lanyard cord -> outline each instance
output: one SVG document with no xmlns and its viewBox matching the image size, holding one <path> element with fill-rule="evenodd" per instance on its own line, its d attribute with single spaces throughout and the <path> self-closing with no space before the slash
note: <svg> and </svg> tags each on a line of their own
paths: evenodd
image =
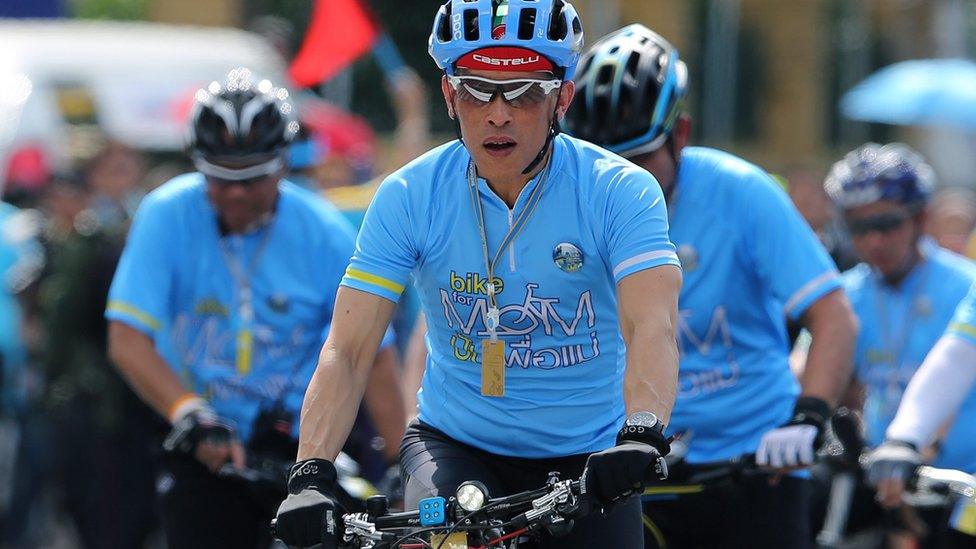
<svg viewBox="0 0 976 549">
<path fill-rule="evenodd" d="M 896 371 L 901 367 L 901 360 L 909 337 L 912 324 L 922 311 L 917 310 L 922 305 L 918 302 L 922 299 L 921 292 L 925 291 L 925 284 L 928 273 L 928 267 L 923 256 L 917 267 L 920 271 L 917 283 L 909 295 L 908 308 L 903 319 L 900 333 L 892 334 L 889 324 L 888 312 L 883 294 L 883 283 L 875 288 L 875 308 L 882 331 L 882 338 L 883 344 L 890 357 L 889 366 Z M 896 339 L 891 339 L 893 334 Z"/>
<path fill-rule="evenodd" d="M 549 164 L 544 170 L 536 186 L 532 191 L 522 211 L 512 224 L 500 244 L 493 258 L 489 259 L 489 253 L 483 207 L 482 202 L 478 193 L 476 169 L 473 161 L 469 159 L 468 170 L 468 183 L 473 207 L 477 215 L 483 258 L 486 268 L 488 279 L 487 288 L 490 307 L 486 321 L 486 327 L 492 340 L 497 340 L 497 330 L 500 315 L 495 295 L 494 276 L 494 268 L 498 260 L 512 243 L 525 226 L 540 201 L 543 189 L 548 180 L 549 174 L 552 164 L 551 158 Z"/>
</svg>

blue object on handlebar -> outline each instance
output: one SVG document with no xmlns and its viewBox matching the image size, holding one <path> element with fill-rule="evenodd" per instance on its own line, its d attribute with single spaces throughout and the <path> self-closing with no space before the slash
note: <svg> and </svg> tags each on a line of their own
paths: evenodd
<svg viewBox="0 0 976 549">
<path fill-rule="evenodd" d="M 420 524 L 425 527 L 441 525 L 446 522 L 446 517 L 445 510 L 446 502 L 445 498 L 437 496 L 423 499 L 419 501 L 418 507 Z"/>
</svg>

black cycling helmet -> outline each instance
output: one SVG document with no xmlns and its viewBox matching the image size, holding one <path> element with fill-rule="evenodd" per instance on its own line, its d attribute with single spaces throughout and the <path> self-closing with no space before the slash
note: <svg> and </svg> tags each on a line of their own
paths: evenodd
<svg viewBox="0 0 976 549">
<path fill-rule="evenodd" d="M 656 150 L 667 140 L 682 109 L 683 99 L 687 90 L 687 68 L 679 58 L 677 50 L 662 37 L 640 24 L 632 24 L 606 36 L 591 47 L 581 59 L 576 79 L 576 97 L 569 110 L 564 122 L 568 133 L 601 146 L 625 157 L 631 157 Z"/>
<path fill-rule="evenodd" d="M 229 180 L 244 180 L 271 174 L 285 166 L 287 149 L 297 134 L 299 127 L 293 106 L 289 103 L 287 89 L 275 87 L 269 80 L 255 81 L 250 70 L 245 67 L 231 70 L 224 83 L 214 82 L 197 92 L 190 120 L 188 149 L 197 170 L 206 175 Z"/>
</svg>

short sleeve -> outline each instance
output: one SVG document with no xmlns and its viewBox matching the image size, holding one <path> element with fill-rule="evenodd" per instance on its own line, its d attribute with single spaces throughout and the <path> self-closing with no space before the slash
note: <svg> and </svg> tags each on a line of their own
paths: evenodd
<svg viewBox="0 0 976 549">
<path fill-rule="evenodd" d="M 625 168 L 615 174 L 606 190 L 605 205 L 605 234 L 613 275 L 616 282 L 635 272 L 663 265 L 681 266 L 668 235 L 668 218 L 664 197 L 659 185 L 649 173 L 636 168 Z"/>
<path fill-rule="evenodd" d="M 961 338 L 972 344 L 976 345 L 976 283 L 969 290 L 967 294 L 957 307 L 953 317 L 946 330 L 947 335 L 951 334 Z"/>
<path fill-rule="evenodd" d="M 758 275 L 775 296 L 785 304 L 784 309 L 790 319 L 796 320 L 815 302 L 825 295 L 841 287 L 840 277 L 830 257 L 815 234 L 780 188 L 765 174 L 757 173 L 751 177 L 757 179 L 750 187 L 749 199 L 738 206 L 743 212 L 737 218 L 750 227 L 749 239 L 743 243 L 750 250 Z"/>
<path fill-rule="evenodd" d="M 123 322 L 151 336 L 155 334 L 170 315 L 170 295 L 173 283 L 174 261 L 173 253 L 176 247 L 173 242 L 172 219 L 165 204 L 149 197 L 145 200 L 138 210 L 132 225 L 109 292 L 108 303 L 105 315 L 108 320 Z"/>
<path fill-rule="evenodd" d="M 370 293 L 396 302 L 404 290 L 411 272 L 417 262 L 418 254 L 413 238 L 414 224 L 410 214 L 407 183 L 395 174 L 381 184 L 366 214 L 356 242 L 355 251 L 342 279 L 342 285 Z"/>
</svg>

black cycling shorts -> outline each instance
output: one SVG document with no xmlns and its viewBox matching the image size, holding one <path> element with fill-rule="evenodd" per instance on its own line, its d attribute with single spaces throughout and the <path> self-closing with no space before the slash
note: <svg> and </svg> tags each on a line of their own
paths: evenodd
<svg viewBox="0 0 976 549">
<path fill-rule="evenodd" d="M 452 439 L 443 433 L 416 420 L 407 429 L 400 450 L 406 509 L 416 508 L 420 499 L 433 496 L 451 497 L 458 485 L 469 480 L 481 481 L 488 489 L 491 497 L 498 497 L 543 487 L 550 471 L 559 471 L 561 479 L 577 478 L 582 474 L 588 455 L 584 454 L 559 458 L 531 459 L 502 456 L 486 452 Z M 598 547 L 620 549 L 643 548 L 639 498 L 633 497 L 617 505 L 605 516 L 596 515 L 576 520 L 574 528 L 566 537 L 545 539 L 539 548 L 565 549 Z"/>
</svg>

